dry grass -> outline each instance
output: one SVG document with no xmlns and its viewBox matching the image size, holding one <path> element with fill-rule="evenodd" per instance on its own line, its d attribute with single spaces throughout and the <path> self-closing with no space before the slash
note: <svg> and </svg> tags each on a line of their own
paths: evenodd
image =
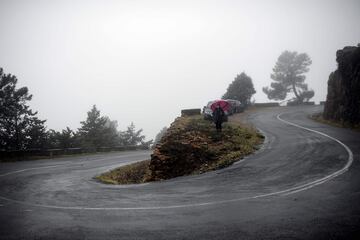
<svg viewBox="0 0 360 240">
<path fill-rule="evenodd" d="M 111 184 L 128 184 L 141 183 L 145 182 L 146 177 L 149 173 L 149 166 L 150 160 L 146 160 L 144 161 L 138 162 L 121 167 L 104 173 L 100 175 L 95 177 L 95 179 L 99 180 L 104 183 Z"/>
<path fill-rule="evenodd" d="M 201 173 L 223 168 L 230 166 L 235 162 L 252 153 L 258 149 L 262 143 L 264 138 L 254 127 L 247 123 L 239 122 L 234 119 L 229 119 L 229 122 L 225 123 L 221 133 L 217 133 L 212 123 L 201 119 L 197 119 L 197 125 L 201 132 L 205 132 L 213 141 L 208 142 L 208 151 L 212 157 L 213 160 L 201 166 L 200 171 L 195 171 L 195 173 Z"/>
</svg>

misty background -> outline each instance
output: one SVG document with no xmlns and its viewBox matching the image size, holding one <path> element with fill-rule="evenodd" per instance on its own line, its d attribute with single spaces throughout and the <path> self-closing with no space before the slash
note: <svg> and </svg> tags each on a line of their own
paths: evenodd
<svg viewBox="0 0 360 240">
<path fill-rule="evenodd" d="M 269 101 L 261 89 L 271 84 L 270 74 L 278 57 L 284 50 L 306 52 L 313 61 L 305 82 L 316 92 L 312 101 L 318 102 L 326 99 L 328 75 L 336 69 L 335 52 L 346 45 L 357 45 L 360 41 L 360 0 L 291 1 L 287 0 L 267 1 L 120 1 L 28 1 L 0 0 L 0 65 L 6 73 L 15 74 L 19 80 L 18 87 L 27 86 L 34 96 L 30 104 L 31 108 L 39 112 L 38 117 L 47 120 L 46 125 L 51 129 L 60 130 L 68 126 L 73 129 L 77 129 L 94 103 L 103 114 L 119 122 L 119 130 L 123 130 L 133 121 L 137 128 L 143 128 L 148 140 L 154 137 L 164 126 L 168 126 L 183 108 L 202 108 L 208 101 L 221 97 L 237 74 L 243 71 L 252 78 L 256 92 L 254 98 L 257 103 Z"/>
</svg>

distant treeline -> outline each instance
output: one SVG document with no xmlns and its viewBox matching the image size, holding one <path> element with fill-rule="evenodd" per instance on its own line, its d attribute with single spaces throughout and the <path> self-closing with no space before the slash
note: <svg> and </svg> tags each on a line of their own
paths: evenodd
<svg viewBox="0 0 360 240">
<path fill-rule="evenodd" d="M 135 126 L 132 122 L 125 131 L 119 131 L 117 121 L 112 120 L 106 116 L 101 116 L 100 112 L 95 105 L 92 108 L 87 114 L 87 118 L 80 122 L 81 126 L 78 130 L 73 130 L 68 127 L 61 131 L 47 130 L 45 124 L 46 120 L 42 120 L 37 117 L 37 112 L 30 109 L 28 102 L 33 98 L 29 92 L 27 87 L 16 88 L 18 79 L 13 75 L 4 73 L 2 68 L 0 68 L 0 151 L 24 151 L 32 149 L 69 149 L 73 148 L 90 149 L 97 149 L 122 148 L 126 146 L 141 146 L 148 147 L 152 144 L 152 140 L 145 142 L 145 137 L 142 133 L 142 129 L 136 130 Z"/>
</svg>

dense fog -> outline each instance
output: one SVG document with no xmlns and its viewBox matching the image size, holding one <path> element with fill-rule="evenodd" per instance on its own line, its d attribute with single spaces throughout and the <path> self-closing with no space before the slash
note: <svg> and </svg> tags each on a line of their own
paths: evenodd
<svg viewBox="0 0 360 240">
<path fill-rule="evenodd" d="M 313 101 L 318 102 L 326 99 L 328 75 L 336 69 L 335 52 L 347 45 L 357 45 L 360 41 L 360 2 L 356 0 L 288 1 L 284 0 L 270 1 L 117 1 L 30 1 L 2 0 L 0 4 L 0 65 L 6 73 L 15 74 L 19 80 L 18 87 L 27 86 L 34 97 L 30 104 L 33 109 L 38 111 L 41 118 L 46 119 L 48 128 L 59 130 L 68 126 L 76 130 L 94 103 L 103 114 L 118 121 L 120 130 L 132 123 L 143 130 L 148 139 L 152 138 L 165 126 L 169 125 L 183 108 L 200 108 L 210 100 L 220 98 L 234 78 L 243 71 L 251 77 L 257 92 L 252 99 L 258 102 L 270 101 L 261 89 L 265 86 L 269 86 L 271 81 L 270 74 L 280 54 L 286 50 L 307 53 L 311 59 L 310 71 L 306 75 L 306 83 L 315 93 Z"/>
</svg>

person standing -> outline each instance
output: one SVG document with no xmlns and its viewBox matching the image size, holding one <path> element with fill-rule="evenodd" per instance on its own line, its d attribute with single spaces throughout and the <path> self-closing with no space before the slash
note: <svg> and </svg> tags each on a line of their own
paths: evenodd
<svg viewBox="0 0 360 240">
<path fill-rule="evenodd" d="M 222 124 L 224 120 L 225 114 L 223 110 L 220 106 L 221 105 L 217 105 L 213 112 L 213 120 L 216 126 L 216 128 L 217 132 L 221 132 L 222 128 Z"/>
</svg>

